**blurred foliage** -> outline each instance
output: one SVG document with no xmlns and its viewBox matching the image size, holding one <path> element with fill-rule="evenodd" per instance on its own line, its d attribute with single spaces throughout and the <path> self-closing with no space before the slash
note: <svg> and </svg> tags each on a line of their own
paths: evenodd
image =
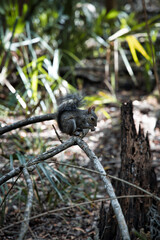
<svg viewBox="0 0 160 240">
<path fill-rule="evenodd" d="M 39 1 L 35 0 L 31 2 L 16 1 L 2 1 L 0 9 L 0 19 L 1 23 L 0 28 L 1 35 L 0 42 L 0 72 L 0 82 L 2 86 L 6 86 L 9 90 L 11 94 L 4 101 L 0 101 L 1 106 L 5 105 L 6 109 L 9 108 L 13 111 L 24 110 L 24 114 L 32 114 L 38 106 L 44 111 L 48 111 L 49 104 L 52 103 L 55 110 L 57 106 L 56 97 L 60 94 L 64 94 L 68 91 L 75 91 L 75 89 L 65 80 L 60 77 L 59 72 L 59 67 L 68 65 L 72 67 L 82 59 L 93 56 L 95 53 L 92 48 L 88 48 L 86 43 L 88 39 L 94 38 L 100 44 L 104 47 L 108 45 L 105 39 L 107 35 L 103 34 L 109 30 L 108 34 L 109 37 L 110 27 L 112 24 L 108 23 L 118 15 L 118 11 L 113 11 L 106 15 L 105 11 L 95 7 L 93 4 L 76 1 L 71 1 L 65 0 L 61 3 L 58 1 Z M 104 27 L 101 26 L 104 21 Z M 14 87 L 14 82 L 16 82 L 16 86 Z M 18 78 L 21 82 L 17 82 Z M 38 8 L 36 6 L 38 2 Z"/>
<path fill-rule="evenodd" d="M 68 92 L 73 92 L 77 91 L 75 81 L 75 67 L 77 63 L 82 67 L 85 67 L 81 60 L 85 59 L 100 58 L 104 59 L 105 64 L 114 64 L 112 60 L 108 63 L 106 60 L 108 52 L 111 51 L 111 58 L 113 58 L 116 43 L 118 45 L 117 50 L 131 79 L 136 86 L 138 85 L 134 69 L 139 68 L 144 78 L 144 83 L 148 92 L 152 90 L 152 80 L 154 81 L 152 53 L 145 26 L 145 21 L 138 22 L 137 13 L 113 9 L 109 12 L 97 2 L 90 1 L 86 2 L 81 0 L 34 0 L 30 1 L 14 0 L 1 0 L 0 9 L 0 115 L 5 117 L 10 114 L 28 116 L 42 112 L 49 112 L 56 111 L 57 105 L 57 97 L 64 95 Z M 44 208 L 44 204 L 53 207 L 57 206 L 60 201 L 71 202 L 71 195 L 74 202 L 96 198 L 97 190 L 97 183 L 87 172 L 87 178 L 76 169 L 61 165 L 47 163 L 39 163 L 31 176 L 34 184 L 34 194 L 39 207 Z M 37 129 L 36 135 L 31 137 L 25 134 L 24 138 L 18 134 L 10 135 L 13 144 L 15 148 L 14 153 L 9 156 L 5 156 L 8 160 L 5 167 L 12 170 L 16 165 L 24 164 L 37 153 L 46 151 L 48 144 L 48 138 L 45 140 L 40 137 L 40 129 Z M 113 65 L 109 66 L 110 74 L 108 82 L 110 89 L 106 85 L 106 89 L 97 89 L 97 93 L 91 96 L 86 96 L 85 100 L 90 107 L 93 103 L 96 107 L 96 111 L 100 109 L 106 118 L 111 118 L 102 106 L 111 102 L 119 104 L 116 98 L 116 79 Z M 2 207 L 0 224 L 2 224 L 9 207 L 18 202 L 23 205 L 26 201 L 27 195 L 26 186 L 22 178 L 11 192 L 5 201 Z M 153 44 L 153 51 L 156 57 L 159 56 L 159 44 L 157 44 L 158 38 L 160 14 L 149 19 L 148 24 Z M 6 194 L 11 186 L 11 182 L 1 185 L 0 204 L 3 200 L 1 196 Z M 60 69 L 63 67 L 68 67 L 64 77 L 60 76 Z M 0 145 L 2 155 L 6 154 L 5 143 Z M 26 131 L 33 133 L 33 129 L 30 126 Z M 33 155 L 26 158 L 26 153 Z M 72 86 L 69 76 L 71 76 Z"/>
<path fill-rule="evenodd" d="M 119 44 L 118 49 L 126 68 L 134 83 L 137 84 L 136 79 L 129 55 L 126 51 L 127 48 L 123 41 L 127 41 L 134 61 L 139 67 L 143 67 L 144 73 L 147 79 L 151 78 L 152 64 L 152 56 L 149 43 L 145 35 L 143 46 L 135 35 L 135 33 L 139 33 L 141 37 L 145 31 L 145 22 L 138 23 L 135 13 L 128 13 L 122 10 L 120 11 L 113 9 L 107 13 L 105 9 L 100 4 L 75 0 L 64 0 L 60 2 L 57 0 L 39 0 L 28 1 L 12 0 L 2 0 L 0 8 L 0 78 L 1 90 L 4 86 L 8 88 L 11 94 L 7 98 L 2 95 L 3 99 L 0 103 L 1 108 L 4 106 L 14 111 L 20 110 L 27 114 L 33 114 L 32 109 L 39 108 L 45 112 L 52 103 L 52 107 L 56 110 L 57 105 L 56 96 L 67 93 L 65 91 L 76 91 L 75 86 L 73 87 L 64 79 L 60 77 L 59 72 L 60 67 L 67 66 L 71 67 L 65 75 L 71 75 L 74 79 L 74 67 L 76 63 L 80 63 L 81 59 L 96 57 L 105 57 L 111 42 L 118 40 Z M 160 15 L 152 17 L 148 22 L 151 29 L 152 42 L 156 42 L 159 27 L 156 23 L 159 21 Z M 94 42 L 93 46 L 89 47 L 90 41 Z M 137 55 L 137 50 L 143 57 Z M 156 53 L 155 46 L 153 46 L 155 55 Z M 148 85 L 150 81 L 146 81 Z M 149 84 L 147 88 L 149 91 Z"/>
</svg>

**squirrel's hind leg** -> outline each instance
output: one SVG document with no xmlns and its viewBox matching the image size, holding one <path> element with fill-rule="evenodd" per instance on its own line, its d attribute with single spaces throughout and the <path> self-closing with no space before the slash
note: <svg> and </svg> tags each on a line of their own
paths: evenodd
<svg viewBox="0 0 160 240">
<path fill-rule="evenodd" d="M 70 135 L 74 135 L 74 134 L 76 130 L 76 123 L 74 119 L 67 119 L 69 120 L 64 120 L 62 124 L 62 132 L 63 132 Z"/>
</svg>

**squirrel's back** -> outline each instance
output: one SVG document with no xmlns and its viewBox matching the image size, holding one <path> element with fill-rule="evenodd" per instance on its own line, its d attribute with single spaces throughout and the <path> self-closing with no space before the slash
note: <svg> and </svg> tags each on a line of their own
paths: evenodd
<svg viewBox="0 0 160 240">
<path fill-rule="evenodd" d="M 62 122 L 61 118 L 64 112 L 65 112 L 69 114 L 72 112 L 76 112 L 78 108 L 78 107 L 82 106 L 83 102 L 84 102 L 82 97 L 76 94 L 69 94 L 63 98 L 60 99 L 61 103 L 58 108 L 57 116 L 57 120 L 60 130 L 62 131 L 63 127 L 62 129 Z"/>
</svg>

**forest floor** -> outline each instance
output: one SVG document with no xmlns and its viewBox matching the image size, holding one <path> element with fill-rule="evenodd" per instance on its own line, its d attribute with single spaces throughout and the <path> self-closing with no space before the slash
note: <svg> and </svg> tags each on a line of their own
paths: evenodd
<svg viewBox="0 0 160 240">
<path fill-rule="evenodd" d="M 95 239 L 98 224 L 99 214 L 102 199 L 107 198 L 107 194 L 104 190 L 103 184 L 97 174 L 83 171 L 77 168 L 62 166 L 57 163 L 64 163 L 83 167 L 93 169 L 93 165 L 78 146 L 74 146 L 59 154 L 51 160 L 56 160 L 56 163 L 50 163 L 59 170 L 63 172 L 71 185 L 59 186 L 63 194 L 63 201 L 58 197 L 46 178 L 42 185 L 40 176 L 35 172 L 32 173 L 32 178 L 35 186 L 32 216 L 37 216 L 40 212 L 45 214 L 30 221 L 30 226 L 27 234 L 25 240 L 41 239 L 64 240 L 74 239 L 78 240 L 87 239 Z M 121 161 L 120 155 L 121 151 L 120 142 L 121 144 L 121 133 L 120 108 L 118 104 L 108 104 L 105 108 L 111 118 L 107 119 L 101 112 L 97 112 L 98 116 L 98 125 L 96 131 L 88 134 L 84 139 L 88 144 L 90 148 L 95 152 L 102 164 L 105 170 L 111 175 L 117 176 L 120 167 Z M 36 147 L 45 145 L 46 150 L 60 143 L 52 127 L 51 121 L 42 123 L 36 124 L 35 133 L 31 132 L 28 127 L 24 129 L 18 130 L 18 136 L 16 131 L 12 131 L 13 135 L 9 134 L 3 135 L 0 141 L 1 151 L 0 168 L 5 172 L 8 170 L 7 159 L 9 155 L 14 153 L 16 148 L 20 152 L 22 147 L 26 150 L 28 154 L 40 154 L 39 149 Z M 122 102 L 128 99 L 132 99 L 134 108 L 134 118 L 137 132 L 140 124 L 145 133 L 149 132 L 150 147 L 158 183 L 160 182 L 160 125 L 157 121 L 158 113 L 160 106 L 155 96 L 145 96 L 141 97 L 135 96 L 131 98 L 126 92 L 120 92 L 117 97 Z M 20 229 L 20 224 L 15 223 L 23 218 L 23 212 L 25 204 L 25 200 L 26 192 L 25 187 L 20 180 L 13 189 L 12 198 L 8 198 L 6 206 L 4 208 L 4 219 L 1 219 L 2 225 L 2 230 L 0 232 L 0 239 L 7 240 L 16 240 Z M 8 125 L 14 122 L 14 118 L 9 118 L 5 121 Z M 86 202 L 87 204 L 76 206 L 73 204 L 78 204 Z M 99 199 L 101 201 L 87 203 L 89 201 L 93 201 Z M 7 187 L 11 187 L 11 182 L 9 182 Z M 3 231 L 3 229 L 7 226 L 11 226 Z M 46 213 L 49 209 L 53 212 Z M 37 140 L 37 134 L 39 134 L 39 140 Z M 40 133 L 36 130 L 41 128 Z M 106 202 L 107 206 L 109 206 L 109 201 Z"/>
<path fill-rule="evenodd" d="M 99 175 L 76 168 L 67 166 L 65 164 L 75 165 L 90 169 L 94 166 L 78 146 L 74 146 L 50 159 L 50 166 L 52 166 L 58 171 L 60 171 L 70 184 L 60 182 L 56 185 L 62 196 L 62 200 L 58 195 L 43 174 L 35 170 L 31 173 L 34 187 L 34 199 L 31 217 L 35 217 L 30 222 L 28 231 L 24 240 L 86 240 L 96 239 L 99 215 L 102 199 L 106 199 L 108 196 L 100 179 Z M 19 162 L 17 157 L 21 154 L 36 156 L 47 150 L 60 144 L 58 139 L 52 126 L 53 121 L 48 121 L 41 123 L 36 123 L 32 130 L 29 126 L 4 134 L 0 139 L 0 174 L 4 174 L 10 171 L 11 166 L 19 166 Z M 105 109 L 110 116 L 107 120 L 101 111 L 97 111 L 98 119 L 98 125 L 95 132 L 90 132 L 84 139 L 88 144 L 91 149 L 95 152 L 104 168 L 110 175 L 117 176 L 121 165 L 121 115 L 120 104 L 105 104 Z M 117 93 L 117 98 L 120 103 L 131 100 L 133 101 L 133 109 L 135 124 L 138 132 L 139 124 L 149 136 L 150 147 L 153 160 L 153 164 L 157 177 L 158 186 L 160 186 L 160 104 L 155 96 L 143 94 L 140 88 L 133 91 L 121 90 Z M 26 202 L 27 194 L 27 189 L 22 176 L 16 183 L 7 198 L 0 211 L 0 240 L 17 240 L 21 225 L 16 223 L 22 220 Z M 0 116 L 0 122 L 6 124 L 10 124 L 25 118 L 22 116 L 10 116 L 6 118 Z M 152 16 L 154 11 L 158 12 L 159 0 L 147 1 L 147 7 Z M 7 182 L 0 192 L 1 201 L 12 186 L 13 180 Z M 98 83 L 94 88 L 92 82 L 85 86 L 86 94 L 90 94 L 93 86 L 93 92 L 98 89 L 105 89 Z M 130 78 L 126 73 L 120 64 L 119 70 L 128 85 Z M 141 1 L 134 1 L 135 8 L 135 12 L 143 10 Z M 99 68 L 100 75 L 98 75 L 98 79 L 104 79 L 105 72 L 103 66 L 103 70 Z M 145 78 L 142 72 L 136 76 L 138 83 Z M 88 70 L 84 74 L 85 77 L 90 77 Z M 93 70 L 97 65 L 97 59 L 93 64 Z M 105 201 L 106 207 L 109 206 L 109 200 Z M 7 93 L 2 92 L 4 99 Z M 145 15 L 140 12 L 140 18 Z M 131 84 L 127 88 L 132 89 Z M 105 62 L 104 58 L 101 62 Z M 120 89 L 124 89 L 122 85 Z M 62 136 L 64 140 L 67 138 Z"/>
</svg>

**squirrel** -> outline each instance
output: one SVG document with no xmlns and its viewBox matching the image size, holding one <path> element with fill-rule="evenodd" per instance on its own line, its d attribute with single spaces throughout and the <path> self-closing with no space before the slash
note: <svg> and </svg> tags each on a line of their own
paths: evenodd
<svg viewBox="0 0 160 240">
<path fill-rule="evenodd" d="M 78 95 L 74 94 L 70 94 L 72 95 L 68 95 L 62 99 L 62 103 L 59 105 L 58 110 L 56 114 L 56 117 L 59 128 L 63 134 L 64 133 L 65 133 L 71 136 L 79 136 L 83 137 L 90 131 L 88 130 L 95 131 L 95 127 L 97 126 L 97 116 L 95 113 L 95 107 L 91 107 L 85 110 L 83 110 L 79 109 L 80 106 L 84 104 L 83 98 Z"/>
</svg>

